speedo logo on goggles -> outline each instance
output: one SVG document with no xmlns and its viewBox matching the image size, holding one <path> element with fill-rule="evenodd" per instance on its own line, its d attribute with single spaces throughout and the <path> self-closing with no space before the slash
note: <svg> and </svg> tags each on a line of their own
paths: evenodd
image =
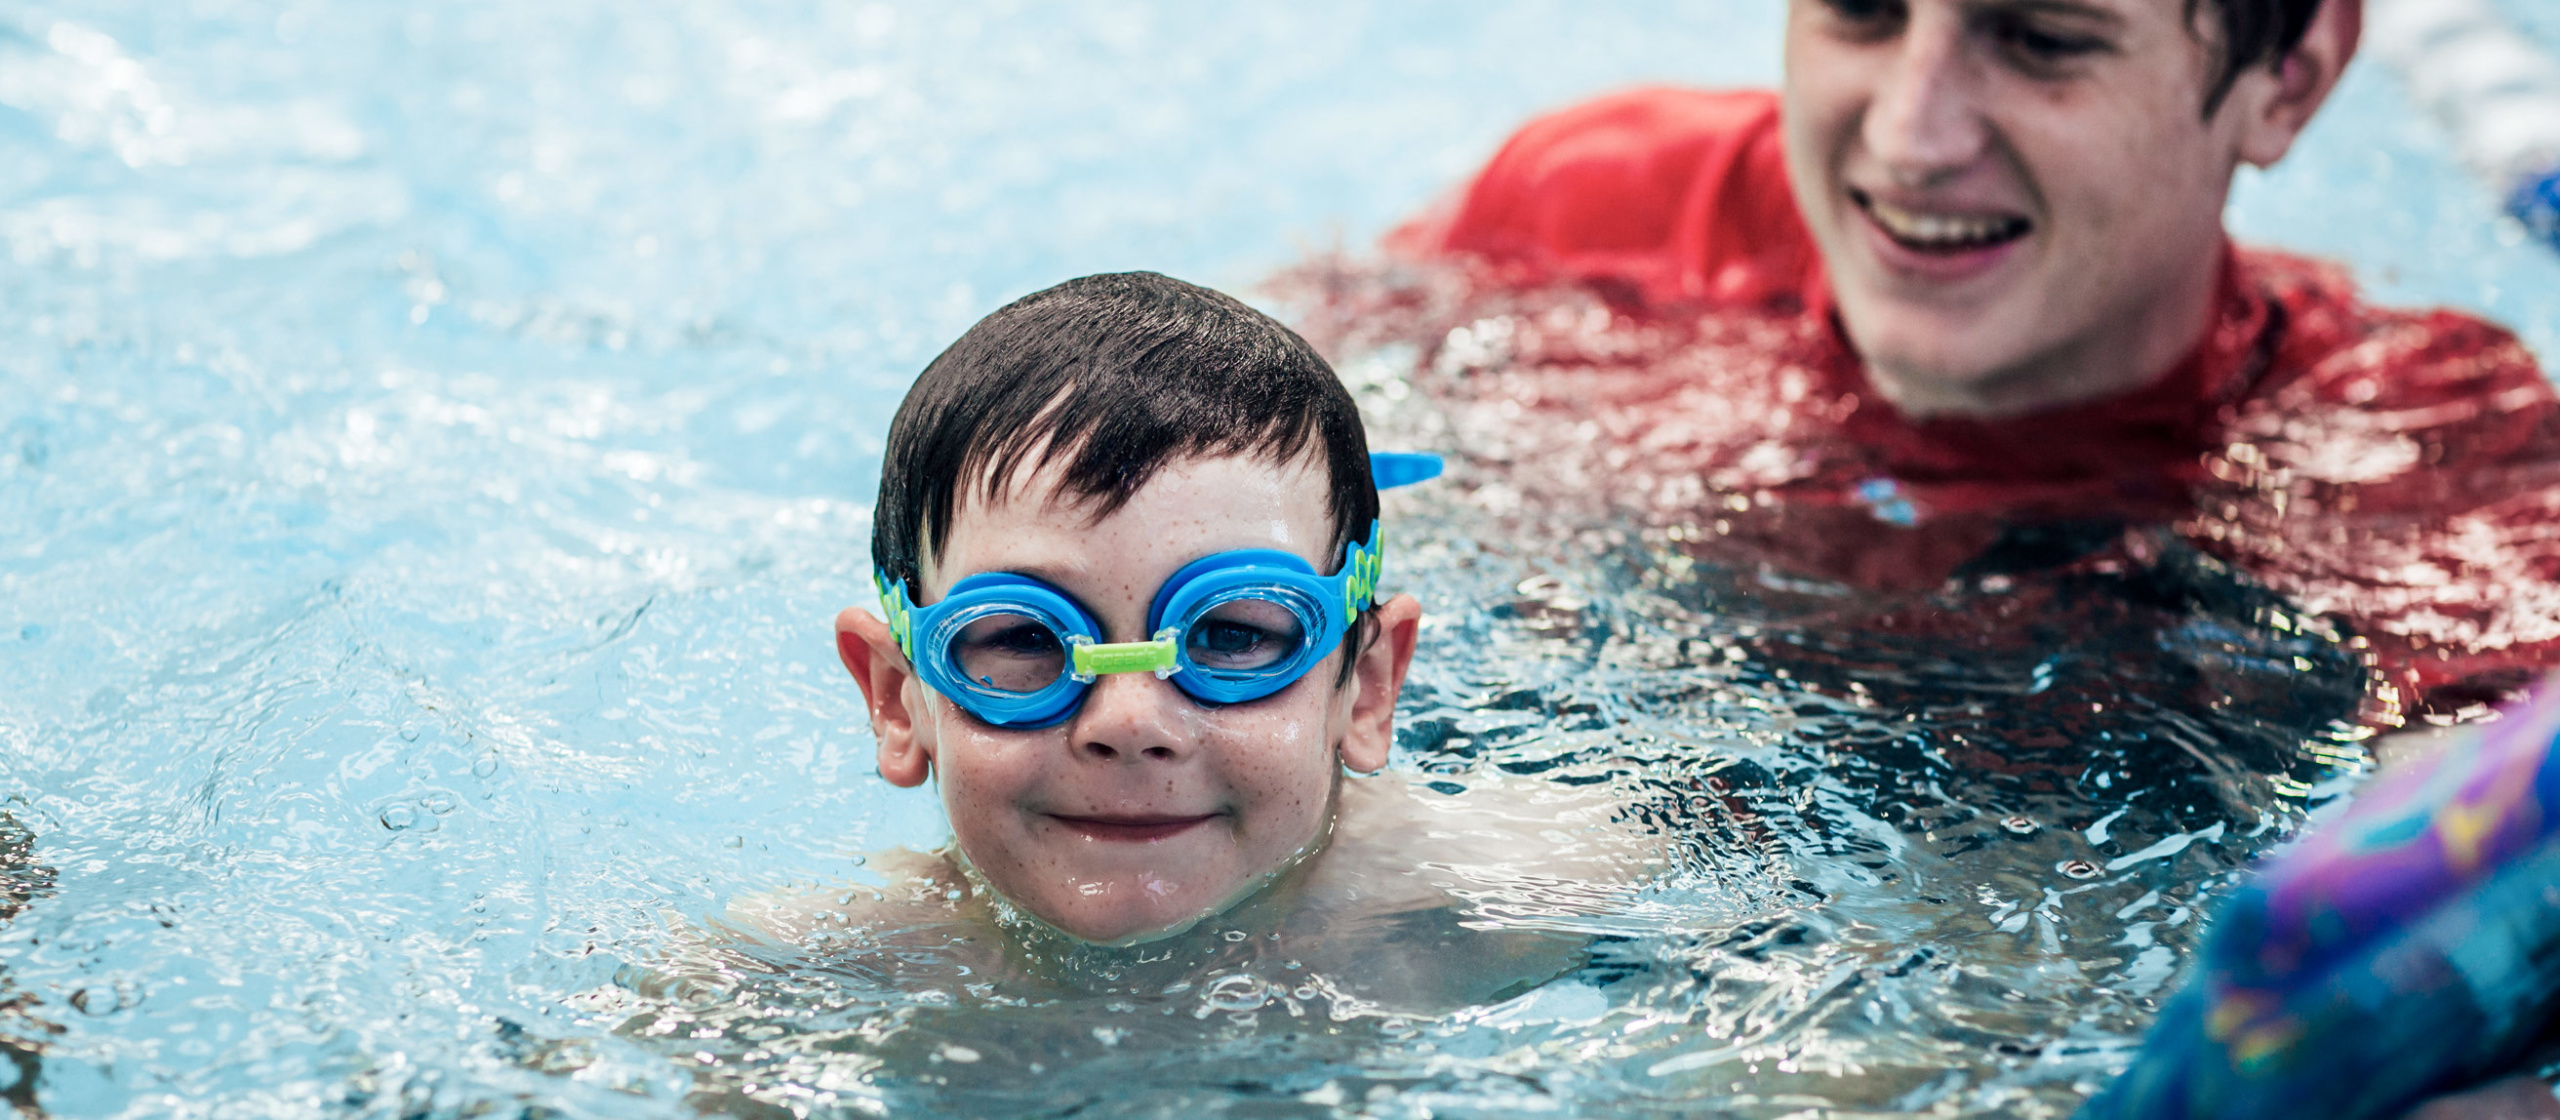
<svg viewBox="0 0 2560 1120">
<path fill-rule="evenodd" d="M 1089 684 L 1105 673 L 1152 672 L 1201 702 L 1238 703 L 1266 697 L 1294 683 L 1331 650 L 1372 600 L 1380 571 L 1377 522 L 1364 542 L 1348 545 L 1336 575 L 1319 577 L 1303 558 L 1279 550 L 1247 549 L 1214 554 L 1184 566 L 1159 589 L 1149 609 L 1146 642 L 1103 643 L 1101 626 L 1073 597 L 1042 581 L 1015 573 L 983 573 L 962 579 L 936 604 L 919 608 L 903 583 L 878 582 L 890 629 L 924 683 L 986 723 L 1009 728 L 1040 728 L 1061 722 L 1078 707 Z"/>
</svg>

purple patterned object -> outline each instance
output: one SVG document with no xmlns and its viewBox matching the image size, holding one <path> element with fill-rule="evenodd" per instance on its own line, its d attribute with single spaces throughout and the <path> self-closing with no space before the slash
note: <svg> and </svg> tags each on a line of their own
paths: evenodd
<svg viewBox="0 0 2560 1120">
<path fill-rule="evenodd" d="M 2317 826 L 2233 894 L 2206 939 L 2195 975 L 2164 1007 L 2130 1068 L 2079 1112 L 2080 1120 L 2201 1120 L 2269 1116 L 2320 1116 L 2328 1120 L 2378 1120 L 2399 1115 L 2420 1099 L 2506 1070 L 2560 1009 L 2560 701 L 2560 676 L 2495 720 L 2466 729 L 2435 757 L 2370 784 L 2339 818 Z"/>
<path fill-rule="evenodd" d="M 2344 816 L 2316 828 L 2265 866 L 2253 894 L 2263 895 L 2262 925 L 2246 955 L 2214 961 L 2242 982 L 2275 983 L 2326 963 L 2382 932 L 2398 928 L 2488 877 L 2496 868 L 2560 832 L 2560 763 L 2552 749 L 2560 728 L 2560 690 L 2549 682 L 2493 722 L 2472 726 L 2450 747 L 2406 773 L 2384 776 L 2361 792 Z"/>
</svg>

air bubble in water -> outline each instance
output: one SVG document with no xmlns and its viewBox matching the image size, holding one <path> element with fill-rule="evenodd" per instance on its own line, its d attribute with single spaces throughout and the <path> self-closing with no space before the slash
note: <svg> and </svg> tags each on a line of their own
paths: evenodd
<svg viewBox="0 0 2560 1120">
<path fill-rule="evenodd" d="M 1271 996 L 1262 980 L 1249 975 L 1237 974 L 1224 977 L 1211 984 L 1203 998 L 1210 1009 L 1220 1011 L 1235 1012 L 1256 1010 L 1270 1002 Z"/>
<path fill-rule="evenodd" d="M 383 809 L 379 818 L 381 824 L 390 831 L 400 831 L 410 828 L 416 823 L 417 815 L 415 810 L 407 804 L 396 804 Z"/>
</svg>

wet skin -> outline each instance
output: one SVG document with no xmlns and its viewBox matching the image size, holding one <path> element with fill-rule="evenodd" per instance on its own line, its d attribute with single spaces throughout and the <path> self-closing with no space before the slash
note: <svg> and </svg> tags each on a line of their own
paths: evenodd
<svg viewBox="0 0 2560 1120">
<path fill-rule="evenodd" d="M 1275 695 L 1243 704 L 1207 706 L 1147 672 L 1104 676 L 1068 721 L 1046 729 L 1008 730 L 983 723 L 920 684 L 879 619 L 857 608 L 838 616 L 839 650 L 866 696 L 884 778 L 904 787 L 935 779 L 960 851 L 999 894 L 1058 929 L 1093 942 L 1123 942 L 1165 934 L 1225 908 L 1323 844 L 1332 820 L 1343 770 L 1373 771 L 1385 765 L 1392 738 L 1392 710 L 1418 634 L 1419 606 L 1399 595 L 1374 609 L 1374 637 L 1360 648 L 1350 679 L 1339 686 L 1341 650 Z M 960 579 L 983 572 L 1017 572 L 1043 579 L 1078 599 L 1102 623 L 1106 642 L 1142 641 L 1148 606 L 1160 585 L 1183 565 L 1206 555 L 1244 547 L 1288 550 L 1329 574 L 1341 561 L 1326 507 L 1327 480 L 1320 463 L 1213 458 L 1171 464 L 1107 517 L 1058 493 L 1054 471 L 1025 474 L 993 501 L 965 486 L 943 553 L 923 562 L 921 603 L 935 602 Z"/>
<path fill-rule="evenodd" d="M 1784 89 L 1784 134 L 1796 199 L 1822 254 L 1843 323 L 1879 388 L 1909 414 L 2015 415 L 2135 390 L 2166 374 L 2203 337 L 2216 291 L 2224 244 L 2222 213 L 2236 167 L 2278 161 L 2317 109 L 2356 46 L 2362 0 L 2330 0 L 2293 56 L 2245 70 L 2208 115 L 2220 29 L 2211 3 L 2189 24 L 2185 0 L 1789 0 Z"/>
</svg>

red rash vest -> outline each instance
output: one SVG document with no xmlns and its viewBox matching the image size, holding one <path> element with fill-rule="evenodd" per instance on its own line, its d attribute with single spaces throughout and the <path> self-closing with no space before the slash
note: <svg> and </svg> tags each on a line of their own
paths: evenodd
<svg viewBox="0 0 2560 1120">
<path fill-rule="evenodd" d="M 2532 355 L 2507 331 L 2454 311 L 2396 311 L 2363 304 L 2342 270 L 2274 252 L 2230 249 L 2214 323 L 2189 356 L 2153 386 L 2123 396 L 2008 420 L 1906 419 L 1874 391 L 1831 315 L 1820 260 L 1791 198 L 1774 94 L 1648 88 L 1605 97 L 1535 120 L 1517 132 L 1453 202 L 1389 235 L 1388 249 L 1402 258 L 1463 264 L 1477 295 L 1525 325 L 1504 338 L 1507 384 L 1528 406 L 1575 410 L 1658 473 L 1651 486 L 1688 489 L 1703 508 L 1773 508 L 1786 516 L 1718 522 L 1717 532 L 1781 566 L 1870 585 L 1922 586 L 1940 579 L 1988 541 L 2002 515 L 2138 514 L 2162 523 L 2313 613 L 2345 622 L 2384 675 L 2385 693 L 2447 709 L 2498 694 L 2560 658 L 2560 407 Z M 1536 293 L 1598 293 L 1611 313 L 1607 331 L 1541 328 Z"/>
</svg>

